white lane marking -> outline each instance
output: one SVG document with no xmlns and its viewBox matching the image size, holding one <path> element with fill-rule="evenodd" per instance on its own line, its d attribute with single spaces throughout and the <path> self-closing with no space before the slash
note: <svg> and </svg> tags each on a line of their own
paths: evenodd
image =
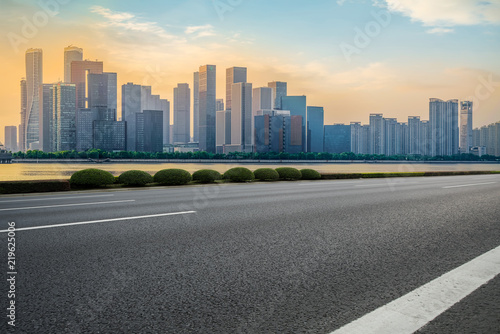
<svg viewBox="0 0 500 334">
<path fill-rule="evenodd" d="M 103 195 L 83 196 L 77 196 L 65 197 L 45 198 L 36 198 L 30 199 L 14 200 L 0 201 L 0 203 L 22 202 L 31 201 L 45 201 L 50 200 L 69 199 L 74 199 L 87 198 L 106 197 L 114 196 L 113 194 L 109 194 L 107 195 Z"/>
<path fill-rule="evenodd" d="M 488 182 L 486 183 L 480 183 L 470 184 L 458 185 L 448 186 L 444 186 L 443 189 L 453 188 L 464 187 L 474 186 L 483 185 L 494 184 L 498 182 Z"/>
<path fill-rule="evenodd" d="M 355 187 L 367 187 L 386 186 L 405 185 L 412 184 L 416 184 L 421 182 L 408 182 L 403 180 L 399 181 L 393 181 L 393 179 L 388 180 L 386 183 L 373 184 L 355 185 Z"/>
<path fill-rule="evenodd" d="M 70 223 L 59 224 L 39 226 L 20 228 L 16 228 L 15 231 L 22 231 L 29 230 L 42 229 L 62 227 L 80 225 L 108 222 L 118 221 L 131 220 L 149 218 L 158 217 L 178 215 L 196 213 L 196 211 L 185 211 L 183 212 L 177 212 L 158 214 L 141 216 L 117 218 L 89 221 Z M 0 233 L 4 233 L 9 232 L 9 230 L 0 230 Z"/>
<path fill-rule="evenodd" d="M 339 179 L 332 179 L 326 182 L 302 182 L 297 185 L 303 186 L 316 185 L 336 185 L 349 184 L 362 183 L 359 181 L 342 181 Z M 341 181 L 339 182 L 334 182 L 336 183 L 329 182 L 331 181 Z"/>
<path fill-rule="evenodd" d="M 377 333 L 392 334 L 411 334 L 431 321 L 478 288 L 492 279 L 500 273 L 500 246 L 460 266 L 403 296 L 373 311 L 330 334 L 373 334 Z"/>
<path fill-rule="evenodd" d="M 9 208 L 4 209 L 0 209 L 0 211 L 11 211 L 22 210 L 39 209 L 48 208 L 63 207 L 74 206 L 93 205 L 110 204 L 114 203 L 135 202 L 135 200 L 122 200 L 120 201 L 114 201 L 102 202 L 82 203 L 69 204 L 59 205 L 41 206 L 29 207 Z"/>
</svg>

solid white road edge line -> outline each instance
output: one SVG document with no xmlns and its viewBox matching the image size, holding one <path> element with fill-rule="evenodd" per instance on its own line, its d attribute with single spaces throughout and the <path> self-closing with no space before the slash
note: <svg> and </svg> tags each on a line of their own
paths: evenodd
<svg viewBox="0 0 500 334">
<path fill-rule="evenodd" d="M 135 202 L 135 200 L 122 200 L 120 201 L 112 201 L 102 202 L 82 203 L 67 204 L 61 205 L 40 206 L 32 207 L 28 207 L 12 208 L 0 209 L 0 211 L 11 211 L 22 210 L 37 209 L 48 208 L 63 207 L 74 206 L 93 205 L 110 204 L 114 203 Z"/>
<path fill-rule="evenodd" d="M 57 224 L 51 225 L 37 226 L 21 228 L 16 228 L 14 232 L 21 231 L 40 229 L 54 228 L 61 227 L 81 225 L 92 224 L 107 222 L 119 221 L 140 219 L 149 218 L 168 216 L 187 214 L 196 213 L 196 211 L 185 211 L 183 212 L 177 212 L 158 214 L 141 216 L 117 218 L 89 221 L 70 223 Z M 5 233 L 9 232 L 9 230 L 0 230 L 0 233 Z"/>
<path fill-rule="evenodd" d="M 77 196 L 48 198 L 29 198 L 18 200 L 14 200 L 0 201 L 0 203 L 22 202 L 37 201 L 60 200 L 58 199 L 74 199 L 87 198 L 106 197 L 110 197 L 115 195 L 113 194 L 109 194 L 107 195 L 103 195 L 83 196 Z"/>
<path fill-rule="evenodd" d="M 437 278 L 432 281 L 352 322 L 330 334 L 373 334 L 377 333 L 392 334 L 412 334 L 468 295 L 492 279 L 500 273 L 500 246 Z"/>
<path fill-rule="evenodd" d="M 488 182 L 486 183 L 482 183 L 468 184 L 458 185 L 448 186 L 444 186 L 443 189 L 453 188 L 464 187 L 474 186 L 483 185 L 494 184 L 498 182 Z"/>
</svg>

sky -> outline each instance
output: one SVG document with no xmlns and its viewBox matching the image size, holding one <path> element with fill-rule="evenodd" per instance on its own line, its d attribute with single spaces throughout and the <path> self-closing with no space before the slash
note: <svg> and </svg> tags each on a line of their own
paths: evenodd
<svg viewBox="0 0 500 334">
<path fill-rule="evenodd" d="M 500 121 L 500 0 L 319 0 L 309 1 L 287 0 L 99 0 L 0 0 L 0 110 L 0 142 L 4 140 L 4 126 L 20 124 L 20 79 L 25 76 L 25 51 L 29 48 L 43 48 L 44 83 L 56 82 L 63 79 L 63 49 L 71 44 L 84 49 L 84 59 L 102 60 L 105 72 L 118 72 L 118 87 L 128 82 L 152 86 L 152 92 L 170 100 L 172 109 L 173 89 L 179 82 L 193 84 L 193 73 L 203 64 L 217 65 L 217 98 L 225 98 L 225 69 L 234 66 L 248 67 L 248 81 L 255 87 L 267 86 L 269 81 L 287 81 L 289 95 L 306 95 L 308 105 L 325 107 L 325 124 L 359 122 L 368 123 L 369 113 L 383 113 L 385 117 L 394 117 L 404 123 L 409 115 L 428 119 L 428 98 L 472 100 L 474 104 L 474 128 Z"/>
</svg>

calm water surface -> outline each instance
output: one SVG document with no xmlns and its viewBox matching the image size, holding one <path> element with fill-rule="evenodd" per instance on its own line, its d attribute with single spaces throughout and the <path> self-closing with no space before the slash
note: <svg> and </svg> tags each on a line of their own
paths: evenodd
<svg viewBox="0 0 500 334">
<path fill-rule="evenodd" d="M 99 164 L 89 163 L 14 163 L 12 164 L 0 164 L 0 181 L 31 180 L 56 179 L 67 179 L 76 171 L 87 168 L 98 168 L 108 171 L 117 176 L 126 171 L 135 169 L 144 171 L 153 174 L 162 169 L 173 168 L 181 168 L 187 170 L 191 173 L 200 169 L 213 169 L 222 172 L 234 167 L 243 166 L 253 170 L 264 167 L 274 168 L 288 166 L 300 169 L 305 168 L 312 168 L 320 172 L 326 173 L 387 172 L 412 172 L 435 171 L 500 171 L 500 164 L 481 164 L 475 163 L 471 164 L 435 163 L 291 163 L 275 164 L 263 163 L 259 164 L 253 163 L 228 164 L 214 163 L 106 163 Z"/>
</svg>

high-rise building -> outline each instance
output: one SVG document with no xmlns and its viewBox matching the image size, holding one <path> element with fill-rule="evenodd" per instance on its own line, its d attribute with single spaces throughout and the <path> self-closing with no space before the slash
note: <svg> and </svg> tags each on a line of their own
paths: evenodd
<svg viewBox="0 0 500 334">
<path fill-rule="evenodd" d="M 23 78 L 20 82 L 20 90 L 21 90 L 20 94 L 21 98 L 20 105 L 21 106 L 20 111 L 20 117 L 21 121 L 19 127 L 19 150 L 24 152 L 26 149 L 26 125 L 27 115 L 26 117 L 27 111 L 27 86 L 26 79 Z"/>
<path fill-rule="evenodd" d="M 92 73 L 99 74 L 103 73 L 103 61 L 93 61 L 86 60 L 82 61 L 71 61 L 71 80 L 70 82 L 76 86 L 76 109 L 84 108 L 88 108 L 87 101 L 88 97 L 86 92 L 87 88 L 87 75 Z"/>
<path fill-rule="evenodd" d="M 64 83 L 70 83 L 71 81 L 71 63 L 74 61 L 82 61 L 83 59 L 83 49 L 71 45 L 65 48 L 64 49 Z"/>
<path fill-rule="evenodd" d="M 136 139 L 137 141 L 136 146 L 138 151 L 155 153 L 159 152 L 163 152 L 163 110 L 145 110 L 141 113 L 136 113 L 136 132 L 137 130 Z"/>
<path fill-rule="evenodd" d="M 304 152 L 303 150 L 305 141 L 303 137 L 304 135 L 304 122 L 301 115 L 292 115 L 288 117 L 284 117 L 284 152 L 294 154 Z"/>
<path fill-rule="evenodd" d="M 173 108 L 174 116 L 174 143 L 189 143 L 190 139 L 190 89 L 188 83 L 179 83 L 174 90 L 174 110 Z"/>
<path fill-rule="evenodd" d="M 126 130 L 126 134 L 127 138 L 126 143 L 127 151 L 136 151 L 136 114 L 142 112 L 141 105 L 141 86 L 131 83 L 127 83 L 126 85 L 122 85 L 122 121 L 127 121 Z"/>
<path fill-rule="evenodd" d="M 39 138 L 39 149 L 45 152 L 52 152 L 54 139 L 52 135 L 54 105 L 53 102 L 53 90 L 54 84 L 43 84 L 39 86 L 39 127 L 40 131 Z"/>
<path fill-rule="evenodd" d="M 193 141 L 195 142 L 199 142 L 199 72 L 194 72 L 193 77 Z"/>
<path fill-rule="evenodd" d="M 431 130 L 429 121 L 427 120 L 422 120 L 420 126 L 420 154 L 427 156 L 430 155 Z"/>
<path fill-rule="evenodd" d="M 255 151 L 261 153 L 271 152 L 278 153 L 284 152 L 294 154 L 302 152 L 302 123 L 301 116 L 290 116 L 290 111 L 284 111 L 280 114 L 275 110 L 265 110 L 261 115 L 254 116 L 255 130 Z"/>
<path fill-rule="evenodd" d="M 222 99 L 217 99 L 216 102 L 216 112 L 220 111 L 224 111 L 224 100 Z"/>
<path fill-rule="evenodd" d="M 477 129 L 473 129 L 472 141 L 472 145 L 473 147 L 477 147 L 481 146 L 480 143 L 480 129 L 476 128 Z"/>
<path fill-rule="evenodd" d="M 73 84 L 58 83 L 53 85 L 53 97 L 52 101 L 53 105 L 52 132 L 52 138 L 54 147 L 53 151 L 59 151 L 76 150 L 76 110 L 75 106 L 76 102 L 76 86 Z"/>
<path fill-rule="evenodd" d="M 27 98 L 26 102 L 25 129 L 25 150 L 32 149 L 39 149 L 39 88 L 43 81 L 43 54 L 42 49 L 28 49 L 25 56 L 26 62 L 26 94 Z"/>
<path fill-rule="evenodd" d="M 105 120 L 93 120 L 93 148 L 102 150 L 110 152 L 113 151 L 122 151 L 126 149 L 126 122 L 119 121 Z M 92 109 L 98 109 L 97 107 Z"/>
<path fill-rule="evenodd" d="M 89 73 L 87 78 L 88 82 L 88 108 L 101 107 L 105 107 L 109 109 L 114 110 L 116 115 L 117 105 L 117 73 L 103 73 L 99 74 L 93 73 Z M 116 121 L 116 116 L 114 118 Z"/>
<path fill-rule="evenodd" d="M 396 153 L 396 135 L 397 119 L 395 118 L 385 118 L 383 119 L 384 145 L 384 150 L 383 154 L 387 155 L 388 156 L 395 155 Z"/>
<path fill-rule="evenodd" d="M 232 85 L 235 83 L 247 83 L 247 68 L 243 67 L 232 67 L 227 69 L 226 70 L 226 109 L 231 111 L 232 107 Z"/>
<path fill-rule="evenodd" d="M 429 119 L 431 126 L 431 156 L 441 156 L 457 154 L 459 153 L 459 138 L 458 115 L 458 100 L 455 99 L 446 101 L 434 98 L 431 98 L 429 104 Z"/>
<path fill-rule="evenodd" d="M 216 128 L 215 124 L 216 112 L 216 65 L 205 65 L 200 67 L 199 72 L 199 147 L 200 151 L 204 151 L 212 153 L 215 153 L 216 149 Z"/>
<path fill-rule="evenodd" d="M 285 110 L 289 110 L 291 116 L 300 116 L 302 123 L 302 131 L 301 140 L 303 141 L 302 146 L 302 152 L 306 152 L 307 146 L 307 140 L 306 133 L 307 125 L 306 127 L 307 116 L 306 118 L 307 109 L 306 96 L 283 96 L 281 99 L 281 109 Z M 295 118 L 294 121 L 295 122 L 297 118 Z"/>
<path fill-rule="evenodd" d="M 461 101 L 460 106 L 460 144 L 459 142 L 460 149 L 460 153 L 469 153 L 469 151 L 472 146 L 472 131 L 473 125 L 472 127 L 473 117 L 472 113 L 473 111 L 473 101 Z"/>
<path fill-rule="evenodd" d="M 370 130 L 369 139 L 369 154 L 385 154 L 384 141 L 384 129 L 383 114 L 370 114 L 370 122 L 369 126 Z"/>
<path fill-rule="evenodd" d="M 160 108 L 163 112 L 163 144 L 166 145 L 170 143 L 170 102 L 166 99 L 160 99 Z"/>
<path fill-rule="evenodd" d="M 94 148 L 94 132 L 93 127 L 94 121 L 99 120 L 98 113 L 98 108 L 81 108 L 77 110 L 76 119 L 77 130 L 76 131 L 77 136 L 76 143 L 76 150 L 80 152 L 86 151 Z"/>
<path fill-rule="evenodd" d="M 275 109 L 285 109 L 287 108 L 282 108 L 282 104 L 281 103 L 282 97 L 287 96 L 287 83 L 285 82 L 274 81 L 268 83 L 268 87 L 272 89 L 273 91 L 273 99 L 272 108 Z"/>
<path fill-rule="evenodd" d="M 216 152 L 219 153 L 223 153 L 223 148 L 226 143 L 225 135 L 226 131 L 226 126 L 225 122 L 226 116 L 225 117 L 226 111 L 222 110 L 218 110 L 220 111 L 216 111 Z"/>
<path fill-rule="evenodd" d="M 307 147 L 308 145 L 307 152 L 313 152 L 317 153 L 324 152 L 324 111 L 323 107 L 307 106 Z"/>
<path fill-rule="evenodd" d="M 252 92 L 252 84 L 250 83 L 239 82 L 232 85 L 232 90 L 231 94 L 232 98 L 231 117 L 231 146 L 236 150 L 242 152 L 253 152 L 253 137 Z"/>
<path fill-rule="evenodd" d="M 423 154 L 422 150 L 421 125 L 421 121 L 419 116 L 408 116 L 408 154 L 413 155 L 418 155 Z"/>
<path fill-rule="evenodd" d="M 256 116 L 258 110 L 269 110 L 273 109 L 273 92 L 272 88 L 266 87 L 258 87 L 253 89 L 253 93 L 252 112 L 253 116 Z"/>
<path fill-rule="evenodd" d="M 351 144 L 350 151 L 356 154 L 361 154 L 360 146 L 361 144 L 361 123 L 359 122 L 351 122 L 350 125 L 350 132 L 351 136 L 350 140 Z"/>
<path fill-rule="evenodd" d="M 324 125 L 324 152 L 333 153 L 338 153 L 351 152 L 351 128 L 353 125 L 336 124 L 332 125 Z"/>
<path fill-rule="evenodd" d="M 5 126 L 5 133 L 4 131 L 5 138 L 4 145 L 6 150 L 14 152 L 18 151 L 17 150 L 17 127 L 15 126 Z"/>
</svg>

